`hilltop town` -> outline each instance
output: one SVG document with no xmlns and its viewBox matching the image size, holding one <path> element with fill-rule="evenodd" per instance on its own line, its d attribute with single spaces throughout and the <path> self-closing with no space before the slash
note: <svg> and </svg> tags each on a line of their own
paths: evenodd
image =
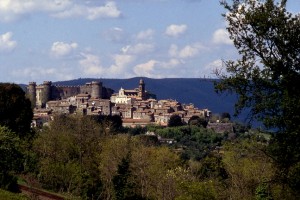
<svg viewBox="0 0 300 200">
<path fill-rule="evenodd" d="M 54 85 L 49 81 L 44 81 L 42 85 L 38 85 L 34 82 L 30 82 L 27 88 L 27 94 L 32 103 L 34 110 L 33 126 L 41 126 L 49 121 L 54 115 L 59 114 L 97 115 L 118 115 L 122 118 L 123 126 L 127 126 L 134 127 L 138 125 L 140 126 L 144 126 L 148 124 L 155 124 L 163 126 L 166 126 L 171 116 L 175 114 L 180 116 L 186 124 L 192 116 L 197 116 L 208 119 L 212 112 L 207 109 L 198 109 L 192 104 L 183 104 L 175 100 L 169 99 L 160 100 L 154 99 L 152 95 L 146 90 L 146 85 L 143 79 L 140 79 L 139 83 L 137 83 L 138 87 L 133 89 L 126 89 L 120 88 L 119 93 L 114 93 L 112 89 L 104 87 L 102 83 L 98 81 L 93 81 L 80 86 L 68 86 Z"/>
</svg>

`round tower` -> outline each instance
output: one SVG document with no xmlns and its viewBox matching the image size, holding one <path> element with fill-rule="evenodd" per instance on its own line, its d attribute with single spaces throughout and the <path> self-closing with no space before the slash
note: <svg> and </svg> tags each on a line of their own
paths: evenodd
<svg viewBox="0 0 300 200">
<path fill-rule="evenodd" d="M 42 106 L 44 107 L 49 100 L 51 100 L 51 86 L 52 82 L 50 81 L 44 81 L 43 84 L 43 92 L 42 97 L 43 95 L 42 102 Z"/>
<path fill-rule="evenodd" d="M 36 106 L 36 82 L 29 82 L 28 88 L 26 89 L 28 89 L 27 93 L 29 98 L 31 102 L 32 108 Z"/>
<path fill-rule="evenodd" d="M 102 83 L 98 81 L 93 81 L 92 84 L 92 90 L 91 97 L 94 98 L 102 98 Z"/>
</svg>

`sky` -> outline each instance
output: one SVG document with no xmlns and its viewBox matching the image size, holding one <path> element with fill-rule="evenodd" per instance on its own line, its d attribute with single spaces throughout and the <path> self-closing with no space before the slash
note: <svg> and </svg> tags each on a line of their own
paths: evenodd
<svg viewBox="0 0 300 200">
<path fill-rule="evenodd" d="M 213 70 L 222 66 L 222 61 L 235 58 L 237 53 L 226 31 L 226 23 L 221 14 L 225 12 L 224 8 L 219 4 L 219 0 L 83 0 L 0 0 L 0 82 L 26 83 L 33 81 L 40 83 L 44 81 L 58 81 L 82 78 L 128 78 L 137 77 L 162 78 L 193 78 L 214 77 Z M 288 0 L 288 10 L 298 14 L 300 10 L 300 0 Z"/>
</svg>

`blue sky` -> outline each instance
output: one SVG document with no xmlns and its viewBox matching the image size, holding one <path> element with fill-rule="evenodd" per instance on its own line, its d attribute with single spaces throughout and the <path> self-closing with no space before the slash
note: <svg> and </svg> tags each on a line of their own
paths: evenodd
<svg viewBox="0 0 300 200">
<path fill-rule="evenodd" d="M 144 76 L 152 78 L 170 78 L 174 77 L 191 78 L 213 77 L 213 69 L 221 67 L 222 60 L 236 58 L 236 52 L 225 30 L 226 24 L 221 15 L 224 11 L 218 0 L 111 0 L 107 1 L 101 0 L 0 0 L 0 82 L 26 83 L 33 80 L 39 83 L 45 80 L 55 81 L 82 78 L 129 78 L 139 76 Z M 289 10 L 295 13 L 300 12 L 300 0 L 289 0 L 288 5 Z"/>
</svg>

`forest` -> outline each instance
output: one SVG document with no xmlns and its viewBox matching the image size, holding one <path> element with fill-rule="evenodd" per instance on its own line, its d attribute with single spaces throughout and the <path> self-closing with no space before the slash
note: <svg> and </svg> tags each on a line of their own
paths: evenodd
<svg viewBox="0 0 300 200">
<path fill-rule="evenodd" d="M 178 117 L 171 118 L 167 127 L 152 126 L 130 128 L 122 127 L 122 119 L 118 116 L 104 116 L 56 115 L 49 124 L 40 129 L 30 128 L 33 115 L 31 104 L 24 92 L 18 85 L 9 83 L 0 83 L 0 199 L 29 199 L 32 198 L 18 193 L 21 184 L 61 195 L 65 199 L 105 199 L 109 200 L 130 199 L 160 200 L 229 199 L 255 199 L 259 200 L 284 199 L 300 199 L 300 114 L 300 73 L 300 16 L 286 11 L 287 0 L 220 0 L 227 12 L 223 16 L 227 22 L 227 31 L 240 57 L 234 60 L 223 61 L 226 72 L 216 69 L 219 80 L 215 84 L 216 93 L 230 93 L 239 96 L 235 105 L 235 115 L 239 114 L 245 109 L 250 110 L 248 125 L 234 123 L 234 132 L 218 133 L 208 128 L 205 120 L 194 117 L 186 124 L 181 123 Z M 260 129 L 254 129 L 249 125 L 253 119 L 264 124 Z M 172 143 L 161 143 L 158 136 L 169 139 Z"/>
</svg>

